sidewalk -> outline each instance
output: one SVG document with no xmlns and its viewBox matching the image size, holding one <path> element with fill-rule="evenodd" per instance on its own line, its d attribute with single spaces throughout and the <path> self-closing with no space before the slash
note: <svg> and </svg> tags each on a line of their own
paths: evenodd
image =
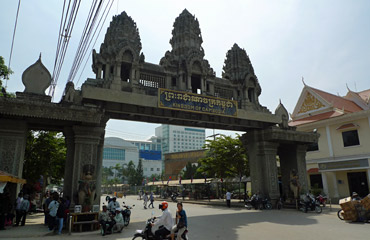
<svg viewBox="0 0 370 240">
<path fill-rule="evenodd" d="M 68 236 L 68 229 L 64 229 L 61 235 L 57 235 L 53 232 L 49 231 L 47 226 L 44 226 L 44 213 L 35 213 L 37 214 L 28 215 L 27 217 L 25 226 L 11 227 L 6 227 L 7 230 L 0 231 L 0 239 L 11 239 L 16 238 L 20 239 L 33 238 L 40 238 L 48 236 L 59 236 L 63 237 Z M 81 236 L 92 234 L 98 235 L 100 231 L 91 231 L 87 232 L 78 233 L 72 233 L 72 235 L 76 236 L 83 235 Z"/>
</svg>

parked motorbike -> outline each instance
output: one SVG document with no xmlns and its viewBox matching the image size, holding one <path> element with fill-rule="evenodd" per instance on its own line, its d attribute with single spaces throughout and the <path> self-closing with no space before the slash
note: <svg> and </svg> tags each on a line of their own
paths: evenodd
<svg viewBox="0 0 370 240">
<path fill-rule="evenodd" d="M 299 208 L 301 211 L 306 213 L 308 211 L 315 211 L 317 213 L 321 213 L 322 211 L 322 207 L 321 207 L 319 202 L 316 199 L 312 198 L 311 197 L 309 202 L 302 200 L 300 200 Z"/>
<path fill-rule="evenodd" d="M 251 197 L 251 199 L 246 200 L 245 205 L 245 207 L 249 210 L 251 210 L 253 208 L 262 210 L 265 209 L 270 210 L 272 209 L 272 205 L 268 198 L 262 198 L 255 194 Z"/>
<path fill-rule="evenodd" d="M 179 195 L 179 193 L 175 192 L 174 191 L 171 195 L 171 199 L 173 202 L 177 202 L 177 198 Z"/>
<path fill-rule="evenodd" d="M 132 207 L 128 205 L 124 205 L 123 208 L 126 208 L 122 210 L 121 213 L 123 217 L 124 222 L 124 226 L 128 226 L 130 221 L 131 210 L 131 208 L 132 210 L 135 205 L 132 206 Z"/>
<path fill-rule="evenodd" d="M 152 227 L 151 224 L 155 222 L 155 217 L 147 220 L 144 230 L 136 230 L 136 231 L 132 240 L 137 239 L 154 240 L 154 235 L 152 231 Z M 185 230 L 183 234 L 181 236 L 182 239 L 187 240 L 188 240 L 188 235 L 187 237 L 188 230 Z M 169 235 L 162 239 L 164 240 L 170 240 L 171 238 L 171 236 Z M 177 237 L 177 233 L 175 233 L 175 240 Z"/>
<path fill-rule="evenodd" d="M 326 205 L 327 197 L 320 194 L 320 196 L 319 194 L 316 198 L 316 202 L 317 201 L 320 203 L 318 204 L 322 204 L 324 208 Z"/>
</svg>

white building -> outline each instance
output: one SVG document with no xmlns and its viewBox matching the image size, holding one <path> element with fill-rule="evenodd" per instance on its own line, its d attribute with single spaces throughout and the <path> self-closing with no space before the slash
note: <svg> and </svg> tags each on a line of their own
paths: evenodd
<svg viewBox="0 0 370 240">
<path fill-rule="evenodd" d="M 201 149 L 205 143 L 205 129 L 201 128 L 188 127 L 182 126 L 166 125 L 162 125 L 155 129 L 155 135 L 161 138 L 162 142 L 162 152 L 163 154 L 167 153 L 188 151 Z"/>
<path fill-rule="evenodd" d="M 137 167 L 138 163 L 139 157 L 139 152 L 136 146 L 128 141 L 126 141 L 120 138 L 112 137 L 107 137 L 104 142 L 103 159 L 103 167 L 115 167 L 117 163 L 118 164 L 121 165 L 128 164 L 131 160 Z"/>
<path fill-rule="evenodd" d="M 162 163 L 161 144 L 161 140 L 156 137 L 152 137 L 149 141 L 137 141 L 125 140 L 120 138 L 112 137 L 105 138 L 103 157 L 103 167 L 114 167 L 118 164 L 121 165 L 128 164 L 131 160 L 134 164 L 136 168 L 140 158 L 142 161 L 143 169 L 143 173 L 145 177 L 149 177 L 153 174 L 162 174 Z M 116 172 L 113 170 L 114 174 Z"/>
</svg>

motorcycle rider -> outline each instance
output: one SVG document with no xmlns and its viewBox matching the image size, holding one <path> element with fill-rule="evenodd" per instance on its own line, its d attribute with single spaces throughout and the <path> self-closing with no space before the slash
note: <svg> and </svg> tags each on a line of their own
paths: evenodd
<svg viewBox="0 0 370 240">
<path fill-rule="evenodd" d="M 174 240 L 174 236 L 176 231 L 177 231 L 177 240 L 181 240 L 181 236 L 187 228 L 187 218 L 186 213 L 183 209 L 183 204 L 180 202 L 178 202 L 177 205 L 176 220 L 176 224 L 172 227 L 171 234 L 171 240 Z"/>
<path fill-rule="evenodd" d="M 174 225 L 173 222 L 170 211 L 168 209 L 168 203 L 165 201 L 164 201 L 159 205 L 159 209 L 163 210 L 162 211 L 162 215 L 158 220 L 153 223 L 152 222 L 152 227 L 157 226 L 162 226 L 163 224 L 163 227 L 158 229 L 155 233 L 154 236 L 156 240 L 160 240 L 160 239 L 165 237 L 169 234 L 171 233 L 172 226 Z"/>
<path fill-rule="evenodd" d="M 114 214 L 117 208 L 120 208 L 120 206 L 119 202 L 116 201 L 116 197 L 113 197 L 111 202 L 109 202 L 108 207 L 109 211 L 113 213 Z"/>
<path fill-rule="evenodd" d="M 257 209 L 258 209 L 258 206 L 261 200 L 261 196 L 259 190 L 258 192 L 254 194 L 251 198 L 251 202 L 252 206 L 256 207 L 254 208 Z"/>
<path fill-rule="evenodd" d="M 310 193 L 307 193 L 305 197 L 304 198 L 305 208 L 305 212 L 306 214 L 311 205 L 314 200 Z"/>
</svg>

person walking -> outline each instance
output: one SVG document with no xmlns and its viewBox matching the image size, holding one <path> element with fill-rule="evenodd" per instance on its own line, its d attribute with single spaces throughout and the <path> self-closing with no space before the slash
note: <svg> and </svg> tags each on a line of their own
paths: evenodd
<svg viewBox="0 0 370 240">
<path fill-rule="evenodd" d="M 28 199 L 29 199 L 29 195 L 25 194 L 27 195 L 24 195 L 24 197 L 20 207 L 22 220 L 21 221 L 21 226 L 24 226 L 25 224 L 26 219 L 27 215 L 28 212 L 30 207 L 30 203 Z M 19 225 L 19 222 L 17 222 L 16 225 Z"/>
<path fill-rule="evenodd" d="M 231 206 L 231 194 L 229 190 L 228 190 L 226 194 L 226 198 L 227 206 L 228 207 L 230 208 Z"/>
<path fill-rule="evenodd" d="M 56 225 L 56 221 L 57 211 L 59 207 L 59 201 L 58 203 L 59 198 L 59 194 L 56 192 L 54 192 L 53 195 L 53 199 L 50 203 L 48 207 L 49 213 L 48 221 L 49 227 L 49 231 L 53 231 L 55 229 Z"/>
<path fill-rule="evenodd" d="M 147 209 L 148 196 L 146 191 L 143 196 L 144 204 L 144 209 Z"/>
<path fill-rule="evenodd" d="M 154 204 L 153 206 L 154 201 L 154 197 L 153 192 L 151 192 L 150 197 L 150 203 L 148 207 L 149 209 L 151 205 L 153 209 L 154 208 Z"/>
<path fill-rule="evenodd" d="M 22 214 L 21 211 L 21 204 L 23 200 L 23 193 L 20 192 L 18 195 L 17 199 L 16 200 L 15 206 L 16 214 L 16 222 L 14 226 L 19 226 L 19 223 L 21 219 Z"/>
<path fill-rule="evenodd" d="M 65 214 L 65 200 L 62 198 L 60 198 L 58 202 L 59 202 L 59 206 L 57 210 L 56 217 L 56 224 L 57 222 L 56 228 L 58 231 L 58 233 L 56 234 L 60 235 L 62 231 L 63 227 L 63 225 Z"/>
</svg>

